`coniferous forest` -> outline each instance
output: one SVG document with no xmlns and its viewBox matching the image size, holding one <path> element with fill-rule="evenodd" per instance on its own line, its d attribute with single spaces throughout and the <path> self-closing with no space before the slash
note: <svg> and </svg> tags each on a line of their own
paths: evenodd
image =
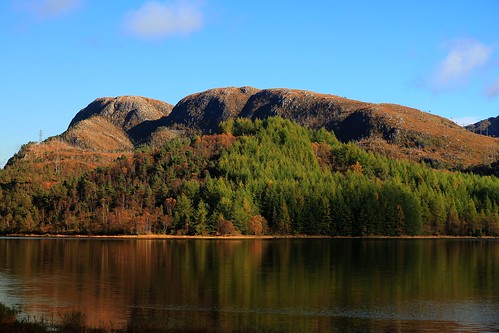
<svg viewBox="0 0 499 333">
<path fill-rule="evenodd" d="M 368 152 L 351 143 L 340 143 L 331 132 L 324 130 L 311 130 L 280 118 L 253 121 L 246 119 L 230 120 L 221 124 L 220 134 L 179 138 L 169 141 L 161 147 L 144 146 L 136 151 L 132 157 L 123 156 L 110 165 L 72 177 L 61 175 L 49 184 L 29 163 L 0 171 L 0 233 L 5 234 L 21 233 L 50 234 L 100 234 L 105 235 L 130 234 L 217 235 L 272 235 L 387 236 L 422 235 L 499 236 L 499 178 L 430 168 L 424 164 L 392 159 Z"/>
</svg>

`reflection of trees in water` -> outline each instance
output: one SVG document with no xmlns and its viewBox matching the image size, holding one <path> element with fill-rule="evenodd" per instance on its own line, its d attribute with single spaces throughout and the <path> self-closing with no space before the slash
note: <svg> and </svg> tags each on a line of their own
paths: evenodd
<svg viewBox="0 0 499 333">
<path fill-rule="evenodd" d="M 27 304 L 27 300 L 53 300 L 63 306 L 44 310 L 56 316 L 62 311 L 76 309 L 86 314 L 90 326 L 113 322 L 115 326 L 144 327 L 205 327 L 229 331 L 246 327 L 287 331 L 320 331 L 345 324 L 365 330 L 373 325 L 398 325 L 388 320 L 360 315 L 378 309 L 403 312 L 411 302 L 450 302 L 461 299 L 477 299 L 488 300 L 499 293 L 499 288 L 492 277 L 498 275 L 499 243 L 491 241 L 451 240 L 306 239 L 198 240 L 124 240 L 10 239 L 0 241 L 0 261 L 7 269 L 13 285 L 19 285 L 19 303 Z"/>
</svg>

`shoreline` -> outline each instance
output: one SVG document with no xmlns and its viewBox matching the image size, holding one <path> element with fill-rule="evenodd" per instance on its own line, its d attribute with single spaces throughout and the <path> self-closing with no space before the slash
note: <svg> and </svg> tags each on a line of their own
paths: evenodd
<svg viewBox="0 0 499 333">
<path fill-rule="evenodd" d="M 259 239 L 263 240 L 278 239 L 364 239 L 368 240 L 385 239 L 413 240 L 430 239 L 449 239 L 490 240 L 499 239 L 499 237 L 489 236 L 483 236 L 479 237 L 473 236 L 430 235 L 410 236 L 405 235 L 401 236 L 385 236 L 381 235 L 371 236 L 335 236 L 313 235 L 224 235 L 208 236 L 192 235 L 194 236 L 182 235 L 148 234 L 142 235 L 76 235 L 54 234 L 8 234 L 4 235 L 0 235 L 0 238 L 9 238 L 14 239 L 18 238 L 47 239 L 99 239 L 103 240 L 108 239 L 153 240 L 244 240 Z"/>
</svg>

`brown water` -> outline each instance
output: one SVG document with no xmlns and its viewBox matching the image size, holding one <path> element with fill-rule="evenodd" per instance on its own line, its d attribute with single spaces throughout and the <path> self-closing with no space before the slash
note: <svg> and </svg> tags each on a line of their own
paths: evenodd
<svg viewBox="0 0 499 333">
<path fill-rule="evenodd" d="M 50 239 L 0 238 L 0 303 L 17 306 L 29 316 L 59 319 L 62 314 L 75 310 L 86 314 L 88 325 L 94 327 L 169 329 L 227 332 L 234 331 L 308 332 L 339 331 L 499 331 L 499 240 L 291 239 L 203 240 Z"/>
</svg>

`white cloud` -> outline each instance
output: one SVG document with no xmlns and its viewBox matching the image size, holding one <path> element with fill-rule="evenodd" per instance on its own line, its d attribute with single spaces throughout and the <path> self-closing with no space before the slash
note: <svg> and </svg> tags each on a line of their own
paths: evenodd
<svg viewBox="0 0 499 333">
<path fill-rule="evenodd" d="M 14 0 L 14 7 L 27 11 L 42 19 L 50 18 L 60 16 L 68 13 L 78 8 L 82 1 L 83 0 Z"/>
<path fill-rule="evenodd" d="M 447 44 L 448 51 L 447 55 L 436 70 L 432 80 L 432 87 L 438 90 L 452 88 L 456 87 L 467 82 L 472 74 L 478 69 L 484 66 L 489 61 L 494 47 L 485 45 L 474 39 L 458 39 Z"/>
<path fill-rule="evenodd" d="M 491 84 L 487 89 L 487 96 L 492 99 L 498 96 L 499 94 L 499 80 L 497 80 L 497 81 Z"/>
<path fill-rule="evenodd" d="M 174 35 L 187 35 L 202 28 L 203 20 L 200 9 L 192 3 L 188 3 L 184 1 L 170 3 L 155 1 L 149 1 L 140 8 L 129 12 L 125 18 L 125 27 L 131 33 L 139 37 L 149 39 L 162 38 Z"/>
</svg>

